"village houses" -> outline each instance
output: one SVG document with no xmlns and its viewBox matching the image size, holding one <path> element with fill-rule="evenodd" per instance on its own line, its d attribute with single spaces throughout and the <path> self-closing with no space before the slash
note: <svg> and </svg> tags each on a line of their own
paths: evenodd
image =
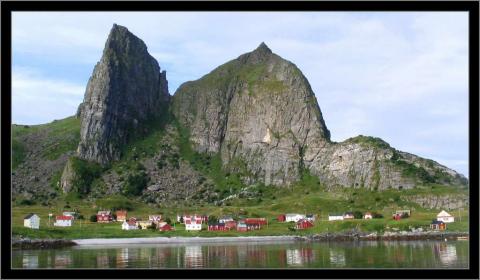
<svg viewBox="0 0 480 280">
<path fill-rule="evenodd" d="M 31 213 L 24 217 L 24 227 L 30 228 L 33 229 L 39 229 L 40 225 L 40 218 L 38 215 Z"/>
</svg>

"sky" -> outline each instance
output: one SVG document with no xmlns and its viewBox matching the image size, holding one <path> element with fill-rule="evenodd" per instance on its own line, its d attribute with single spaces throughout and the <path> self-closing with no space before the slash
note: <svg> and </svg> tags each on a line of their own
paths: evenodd
<svg viewBox="0 0 480 280">
<path fill-rule="evenodd" d="M 214 12 L 14 12 L 12 18 L 12 122 L 18 124 L 40 124 L 74 115 L 78 106 L 82 102 L 86 85 L 95 65 L 100 59 L 105 42 L 113 23 L 125 26 L 145 42 L 151 55 L 157 59 L 162 70 L 166 70 L 171 95 L 184 82 L 198 79 L 220 65 L 256 48 L 261 42 L 265 42 L 273 52 L 296 64 L 309 81 L 316 96 L 333 141 L 341 141 L 361 134 L 381 138 L 397 149 L 432 159 L 461 173 L 468 177 L 468 14 L 464 12 L 253 12 L 246 13 Z"/>
</svg>

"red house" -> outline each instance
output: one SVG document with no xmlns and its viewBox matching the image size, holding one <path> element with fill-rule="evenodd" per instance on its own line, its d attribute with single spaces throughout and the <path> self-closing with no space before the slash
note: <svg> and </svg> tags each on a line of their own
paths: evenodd
<svg viewBox="0 0 480 280">
<path fill-rule="evenodd" d="M 236 228 L 237 224 L 236 221 L 229 221 L 225 222 L 225 228 L 229 230 L 232 229 Z"/>
<path fill-rule="evenodd" d="M 159 231 L 172 231 L 173 229 L 173 227 L 167 223 L 165 222 L 160 222 L 158 226 Z"/>
<path fill-rule="evenodd" d="M 253 224 L 266 225 L 267 223 L 267 222 L 266 218 L 246 218 L 245 221 L 246 224 Z"/>
<path fill-rule="evenodd" d="M 257 219 L 245 219 L 244 222 L 246 224 L 247 230 L 256 230 L 260 229 L 263 222 L 262 222 Z"/>
<path fill-rule="evenodd" d="M 296 223 L 295 228 L 296 229 L 306 229 L 312 227 L 313 227 L 313 223 L 310 221 L 305 219 L 301 219 L 303 220 L 300 220 Z"/>
<path fill-rule="evenodd" d="M 112 221 L 113 219 L 113 215 L 112 217 L 111 211 L 98 211 L 97 216 L 97 222 L 102 223 L 108 223 Z"/>
<path fill-rule="evenodd" d="M 224 223 L 215 223 L 217 224 L 212 224 L 208 225 L 208 231 L 226 231 L 228 230 L 225 225 Z"/>
<path fill-rule="evenodd" d="M 285 214 L 282 214 L 277 216 L 277 220 L 280 222 L 285 222 L 286 216 L 285 218 Z"/>
<path fill-rule="evenodd" d="M 394 220 L 400 220 L 402 218 L 400 214 L 394 214 L 393 217 Z"/>
</svg>

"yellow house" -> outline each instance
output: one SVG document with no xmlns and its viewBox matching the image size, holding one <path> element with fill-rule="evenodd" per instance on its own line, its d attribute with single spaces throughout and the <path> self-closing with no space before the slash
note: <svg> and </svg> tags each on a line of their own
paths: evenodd
<svg viewBox="0 0 480 280">
<path fill-rule="evenodd" d="M 138 221 L 137 224 L 141 229 L 148 229 L 146 228 L 152 225 L 152 221 Z"/>
</svg>

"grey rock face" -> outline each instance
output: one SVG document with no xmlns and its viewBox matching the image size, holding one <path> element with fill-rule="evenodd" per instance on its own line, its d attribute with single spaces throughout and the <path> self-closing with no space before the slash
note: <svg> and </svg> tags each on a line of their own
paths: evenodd
<svg viewBox="0 0 480 280">
<path fill-rule="evenodd" d="M 166 110 L 169 99 L 166 76 L 166 71 L 160 72 L 160 68 L 157 62 L 148 52 L 144 42 L 132 34 L 124 27 L 114 24 L 106 43 L 101 60 L 97 64 L 88 83 L 83 103 L 79 107 L 77 115 L 81 120 L 81 130 L 80 141 L 77 152 L 80 158 L 105 164 L 120 157 L 120 148 L 135 134 L 145 132 L 146 128 L 145 122 L 159 116 Z"/>
<path fill-rule="evenodd" d="M 203 152 L 221 152 L 222 160 L 226 168 L 234 171 L 245 167 L 251 174 L 248 179 L 252 181 L 258 179 L 266 183 L 275 185 L 288 184 L 298 179 L 299 167 L 304 157 L 316 153 L 329 142 L 329 132 L 325 125 L 314 95 L 308 82 L 295 65 L 273 54 L 263 42 L 257 49 L 221 66 L 199 80 L 182 85 L 174 96 L 174 112 L 182 124 L 190 129 L 192 142 L 197 150 Z M 308 150 L 308 154 L 302 153 L 307 146 L 318 148 Z"/>
<path fill-rule="evenodd" d="M 340 143 L 333 143 L 314 94 L 307 80 L 295 65 L 273 53 L 263 42 L 257 49 L 223 65 L 196 81 L 184 83 L 173 96 L 173 112 L 182 125 L 189 129 L 190 137 L 195 149 L 200 152 L 220 153 L 225 168 L 234 171 L 241 171 L 247 174 L 244 179 L 247 184 L 260 181 L 268 185 L 287 185 L 299 179 L 301 170 L 305 168 L 329 185 L 337 185 L 351 187 L 366 187 L 374 189 L 385 189 L 389 188 L 406 189 L 427 182 L 439 182 L 440 178 L 444 184 L 466 184 L 466 179 L 456 172 L 431 161 L 397 151 L 380 139 L 359 136 Z"/>
</svg>

